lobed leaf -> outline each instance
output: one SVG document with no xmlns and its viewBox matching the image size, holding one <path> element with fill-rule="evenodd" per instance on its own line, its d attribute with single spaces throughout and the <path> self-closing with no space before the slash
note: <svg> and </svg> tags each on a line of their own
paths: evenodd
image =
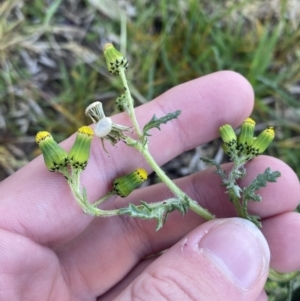
<svg viewBox="0 0 300 301">
<path fill-rule="evenodd" d="M 182 113 L 180 112 L 182 111 L 178 110 L 177 111 L 170 113 L 160 118 L 157 118 L 155 114 L 150 121 L 144 126 L 143 131 L 144 136 L 151 136 L 148 132 L 150 129 L 155 128 L 159 129 L 160 131 L 160 126 L 163 124 L 165 124 L 170 121 L 170 120 L 175 119 Z"/>
<path fill-rule="evenodd" d="M 127 208 L 122 208 L 119 210 L 119 214 L 125 214 L 136 218 L 147 219 L 154 219 L 157 221 L 157 225 L 156 230 L 161 229 L 166 221 L 168 214 L 175 210 L 177 210 L 184 215 L 187 211 L 189 207 L 189 203 L 188 199 L 183 199 L 181 200 L 177 198 L 172 198 L 162 202 L 154 203 L 147 203 L 141 200 L 140 205 L 134 205 L 131 202 Z"/>
<path fill-rule="evenodd" d="M 261 201 L 262 198 L 258 195 L 254 192 L 258 190 L 261 188 L 266 186 L 268 182 L 276 182 L 278 177 L 281 175 L 279 171 L 273 171 L 272 172 L 270 168 L 268 168 L 263 172 L 265 173 L 260 174 L 254 179 L 250 185 L 244 188 L 243 187 L 243 191 L 244 199 L 246 200 Z"/>
</svg>

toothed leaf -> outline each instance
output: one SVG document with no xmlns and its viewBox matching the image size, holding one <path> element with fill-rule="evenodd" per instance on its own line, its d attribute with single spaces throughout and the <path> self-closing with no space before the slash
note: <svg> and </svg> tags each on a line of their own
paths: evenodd
<svg viewBox="0 0 300 301">
<path fill-rule="evenodd" d="M 162 124 L 166 124 L 169 121 L 173 119 L 176 119 L 181 113 L 180 109 L 176 111 L 171 113 L 169 113 L 163 117 L 157 118 L 155 114 L 150 121 L 144 126 L 143 131 L 144 136 L 151 136 L 148 132 L 150 129 L 155 128 L 159 129 L 160 131 L 160 127 Z"/>
<path fill-rule="evenodd" d="M 257 176 L 247 188 L 246 186 L 243 190 L 244 199 L 247 200 L 260 201 L 263 199 L 259 196 L 254 192 L 258 190 L 261 188 L 266 186 L 268 182 L 276 182 L 278 177 L 281 175 L 279 171 L 274 171 L 274 172 L 269 168 L 267 168 L 264 172 L 264 173 L 257 175 Z"/>
<path fill-rule="evenodd" d="M 201 157 L 200 160 L 204 162 L 212 165 L 216 167 L 216 171 L 215 169 L 214 173 L 219 175 L 220 176 L 222 180 L 226 182 L 226 173 L 221 167 L 221 165 L 214 160 L 212 159 Z M 223 182 L 223 184 L 227 184 L 225 183 Z"/>
<path fill-rule="evenodd" d="M 156 203 L 147 203 L 141 200 L 140 205 L 134 205 L 131 202 L 127 208 L 123 208 L 119 210 L 119 214 L 125 214 L 136 218 L 147 219 L 154 219 L 157 221 L 157 225 L 156 230 L 161 229 L 166 221 L 168 214 L 175 210 L 179 211 L 184 215 L 187 211 L 189 207 L 189 201 L 186 199 L 181 200 L 173 198 L 162 202 Z"/>
</svg>

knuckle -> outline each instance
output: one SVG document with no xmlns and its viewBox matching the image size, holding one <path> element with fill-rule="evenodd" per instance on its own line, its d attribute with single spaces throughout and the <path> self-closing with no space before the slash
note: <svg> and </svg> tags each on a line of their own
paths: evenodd
<svg viewBox="0 0 300 301">
<path fill-rule="evenodd" d="M 149 272 L 141 277 L 133 283 L 131 292 L 132 300 L 151 301 L 151 300 L 172 301 L 181 300 L 192 301 L 196 300 L 196 293 L 195 295 L 191 286 L 191 282 L 188 276 L 184 275 L 176 269 L 168 267 L 162 267 L 152 272 Z"/>
</svg>

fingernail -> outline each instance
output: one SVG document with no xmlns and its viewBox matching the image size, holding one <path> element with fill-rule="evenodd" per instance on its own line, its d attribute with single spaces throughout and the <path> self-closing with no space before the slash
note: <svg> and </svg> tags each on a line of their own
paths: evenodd
<svg viewBox="0 0 300 301">
<path fill-rule="evenodd" d="M 257 227 L 249 221 L 237 218 L 230 219 L 227 219 L 211 228 L 201 240 L 197 246 L 201 249 L 208 250 L 210 256 L 223 271 L 228 274 L 244 288 L 249 288 L 255 284 L 261 276 L 267 272 L 270 259 L 270 253 L 268 245 L 264 237 Z"/>
</svg>

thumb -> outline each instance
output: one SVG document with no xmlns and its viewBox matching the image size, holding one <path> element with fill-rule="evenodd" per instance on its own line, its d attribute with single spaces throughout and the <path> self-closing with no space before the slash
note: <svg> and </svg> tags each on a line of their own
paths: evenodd
<svg viewBox="0 0 300 301">
<path fill-rule="evenodd" d="M 237 218 L 230 218 L 210 221 L 198 227 L 151 264 L 120 294 L 116 300 L 206 300 L 213 301 L 222 300 L 241 301 L 268 300 L 263 290 L 268 273 L 270 254 L 266 240 L 258 228 L 249 221 Z"/>
</svg>

